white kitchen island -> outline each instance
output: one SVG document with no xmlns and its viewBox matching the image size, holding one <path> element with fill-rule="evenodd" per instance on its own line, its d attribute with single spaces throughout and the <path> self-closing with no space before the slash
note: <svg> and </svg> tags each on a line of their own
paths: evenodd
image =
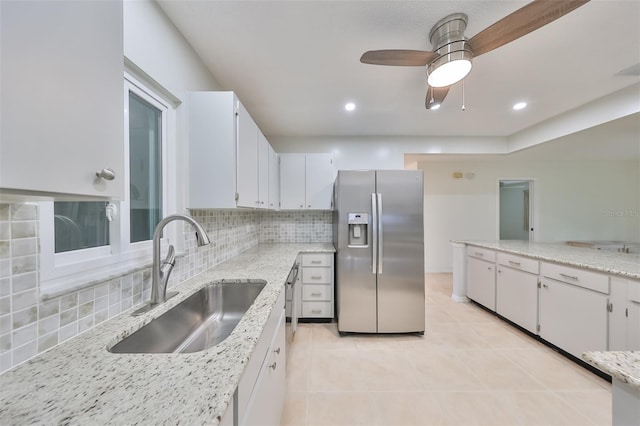
<svg viewBox="0 0 640 426">
<path fill-rule="evenodd" d="M 454 251 L 453 292 L 452 298 L 457 301 L 472 300 L 543 341 L 560 349 L 581 361 L 583 352 L 628 351 L 640 350 L 640 255 L 597 250 L 590 248 L 569 246 L 563 243 L 548 243 L 521 241 L 456 241 L 452 243 Z"/>
</svg>

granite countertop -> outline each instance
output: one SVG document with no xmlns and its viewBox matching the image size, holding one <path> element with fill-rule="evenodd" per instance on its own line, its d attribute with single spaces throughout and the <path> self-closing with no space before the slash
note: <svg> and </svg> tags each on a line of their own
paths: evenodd
<svg viewBox="0 0 640 426">
<path fill-rule="evenodd" d="M 0 376 L 0 424 L 159 424 L 217 424 L 226 410 L 270 314 L 280 294 L 293 263 L 300 252 L 335 252 L 333 244 L 262 244 L 246 251 L 175 287 L 179 294 L 159 307 L 139 317 L 130 316 L 134 308 L 42 354 L 22 365 Z M 267 284 L 230 336 L 219 344 L 207 350 L 185 354 L 112 354 L 105 349 L 137 330 L 210 282 L 223 279 L 264 279 Z"/>
<path fill-rule="evenodd" d="M 609 374 L 616 379 L 631 386 L 635 391 L 640 392 L 640 351 L 612 351 L 608 352 L 584 352 L 583 359 L 588 363 Z"/>
<path fill-rule="evenodd" d="M 541 260 L 617 275 L 629 278 L 640 279 L 640 254 L 633 254 L 602 251 L 590 248 L 570 246 L 560 242 L 535 242 L 510 240 L 492 241 L 466 241 L 462 240 L 452 242 L 491 249 L 508 253 L 525 256 Z"/>
</svg>

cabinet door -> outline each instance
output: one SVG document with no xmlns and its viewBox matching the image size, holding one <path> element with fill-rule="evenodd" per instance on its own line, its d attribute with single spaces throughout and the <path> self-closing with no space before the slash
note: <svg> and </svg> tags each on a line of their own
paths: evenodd
<svg viewBox="0 0 640 426">
<path fill-rule="evenodd" d="M 282 209 L 301 209 L 305 208 L 305 154 L 280 154 L 280 178 L 281 184 L 280 188 L 281 206 Z"/>
<path fill-rule="evenodd" d="M 468 257 L 467 283 L 468 285 L 467 292 L 467 296 L 478 303 L 494 311 L 495 311 L 495 303 L 496 297 L 495 288 L 495 264 L 472 257 Z"/>
<path fill-rule="evenodd" d="M 242 104 L 238 101 L 237 116 L 237 171 L 237 191 L 238 195 L 237 204 L 238 207 L 258 207 L 258 127 Z"/>
<path fill-rule="evenodd" d="M 591 290 L 554 280 L 543 278 L 541 287 L 539 291 L 539 318 L 540 330 L 539 334 L 542 338 L 559 347 L 578 358 L 586 351 L 607 351 L 607 295 Z"/>
<path fill-rule="evenodd" d="M 280 424 L 284 401 L 286 380 L 285 375 L 286 364 L 285 331 L 285 320 L 284 311 L 283 309 L 278 326 L 278 330 L 267 354 L 248 406 L 246 416 L 240 424 L 249 425 L 268 425 L 279 426 Z"/>
<path fill-rule="evenodd" d="M 258 205 L 257 207 L 265 209 L 269 207 L 269 152 L 270 146 L 267 140 L 260 130 L 258 130 L 258 161 L 257 165 L 258 169 Z"/>
<path fill-rule="evenodd" d="M 627 288 L 627 281 L 623 279 L 611 277 L 611 293 L 609 299 L 611 307 L 609 314 L 609 341 L 608 350 L 613 351 L 623 351 L 627 350 L 627 334 L 628 329 L 627 325 L 628 315 Z"/>
<path fill-rule="evenodd" d="M 640 351 L 640 303 L 636 302 L 630 301 L 626 309 L 627 314 L 627 351 Z"/>
<path fill-rule="evenodd" d="M 531 332 L 535 334 L 537 325 L 538 305 L 537 301 L 538 293 L 537 283 L 538 281 L 538 276 L 533 274 L 502 266 L 498 266 L 496 282 L 496 312 L 501 315 Z"/>
<path fill-rule="evenodd" d="M 91 2 L 63 1 L 0 1 L 2 71 L 0 75 L 0 111 L 0 180 L 2 188 L 19 192 L 60 193 L 82 196 L 122 198 L 124 194 L 124 177 L 125 171 L 123 141 L 124 127 L 123 109 L 124 105 L 123 25 L 122 2 L 114 1 Z M 117 177 L 111 181 L 96 179 L 96 171 L 111 167 Z"/>
<path fill-rule="evenodd" d="M 269 170 L 269 195 L 268 197 L 269 209 L 280 209 L 280 168 L 279 157 L 277 153 L 275 152 L 271 146 L 269 146 L 269 162 L 268 166 Z"/>
<path fill-rule="evenodd" d="M 333 187 L 336 175 L 331 154 L 306 154 L 306 187 L 305 208 L 310 209 L 319 209 L 328 210 L 332 209 Z"/>
</svg>

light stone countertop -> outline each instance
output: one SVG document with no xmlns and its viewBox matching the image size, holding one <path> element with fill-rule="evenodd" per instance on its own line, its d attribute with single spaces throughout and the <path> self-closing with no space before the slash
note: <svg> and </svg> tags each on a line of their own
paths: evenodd
<svg viewBox="0 0 640 426">
<path fill-rule="evenodd" d="M 618 380 L 627 384 L 638 392 L 640 392 L 640 351 L 610 351 L 608 352 L 585 352 L 582 356 L 585 361 Z"/>
<path fill-rule="evenodd" d="M 510 240 L 492 241 L 469 241 L 461 240 L 452 242 L 486 248 L 513 254 L 525 256 L 537 259 L 591 270 L 640 280 L 640 255 L 603 251 L 590 248 L 570 246 L 560 242 L 535 242 Z"/>
<path fill-rule="evenodd" d="M 179 291 L 178 295 L 150 312 L 135 318 L 130 315 L 134 308 L 46 352 L 0 376 L 0 425 L 47 424 L 218 424 L 230 401 L 269 316 L 284 286 L 288 274 L 299 252 L 335 252 L 332 244 L 295 244 L 262 244 L 248 250 L 173 288 Z M 264 279 L 267 284 L 230 336 L 219 344 L 207 350 L 185 354 L 111 354 L 107 348 L 137 330 L 210 282 L 223 279 Z"/>
</svg>

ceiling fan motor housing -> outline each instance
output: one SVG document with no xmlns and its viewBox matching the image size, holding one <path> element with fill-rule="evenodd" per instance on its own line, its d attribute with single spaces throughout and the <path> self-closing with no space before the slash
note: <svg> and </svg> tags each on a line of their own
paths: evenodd
<svg viewBox="0 0 640 426">
<path fill-rule="evenodd" d="M 439 55 L 427 65 L 427 76 L 432 75 L 435 70 L 443 66 L 452 62 L 461 60 L 468 61 L 469 69 L 472 61 L 473 55 L 472 51 L 464 35 L 467 24 L 467 15 L 460 13 L 455 13 L 442 19 L 435 24 L 430 32 L 429 38 L 433 48 L 433 51 Z M 453 83 L 439 84 L 432 79 L 429 84 L 435 87 L 444 87 Z"/>
</svg>

